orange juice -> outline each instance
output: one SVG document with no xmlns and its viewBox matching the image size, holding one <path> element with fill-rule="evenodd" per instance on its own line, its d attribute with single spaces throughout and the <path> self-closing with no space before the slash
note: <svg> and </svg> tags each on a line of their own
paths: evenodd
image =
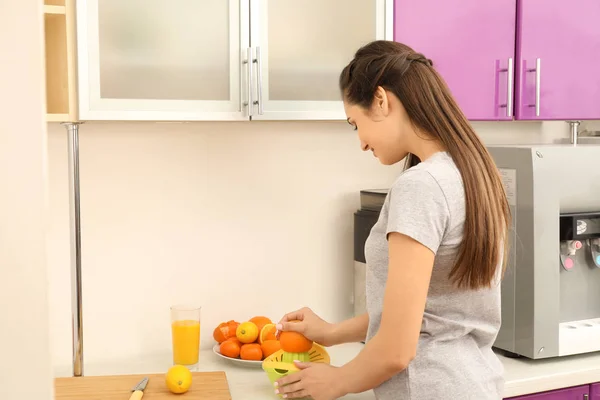
<svg viewBox="0 0 600 400">
<path fill-rule="evenodd" d="M 172 323 L 172 335 L 173 357 L 173 363 L 183 365 L 194 365 L 198 363 L 199 357 L 200 325 L 199 320 L 178 320 L 173 322 Z"/>
</svg>

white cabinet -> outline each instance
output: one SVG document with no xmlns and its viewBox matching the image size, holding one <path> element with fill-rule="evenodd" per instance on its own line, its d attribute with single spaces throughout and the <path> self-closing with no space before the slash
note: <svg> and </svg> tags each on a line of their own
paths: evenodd
<svg viewBox="0 0 600 400">
<path fill-rule="evenodd" d="M 171 120 L 190 121 L 199 120 L 298 119 L 345 119 L 338 88 L 339 72 L 361 45 L 376 39 L 392 39 L 392 0 L 77 0 L 77 22 L 79 102 L 80 120 Z"/>
<path fill-rule="evenodd" d="M 242 69 L 241 49 L 249 46 L 248 3 L 238 0 L 81 0 L 77 2 L 80 120 L 232 120 L 245 118 L 242 102 Z"/>
<path fill-rule="evenodd" d="M 251 0 L 251 29 L 250 42 L 261 73 L 256 75 L 258 91 L 255 95 L 259 105 L 252 110 L 252 119 L 345 119 L 338 86 L 338 78 L 343 67 L 351 60 L 354 53 L 360 46 L 373 40 L 385 38 L 385 1 L 369 0 Z"/>
</svg>

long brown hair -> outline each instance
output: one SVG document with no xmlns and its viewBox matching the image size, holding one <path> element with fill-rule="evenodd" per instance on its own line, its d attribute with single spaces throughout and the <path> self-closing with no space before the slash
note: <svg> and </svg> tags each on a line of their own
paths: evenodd
<svg viewBox="0 0 600 400">
<path fill-rule="evenodd" d="M 379 40 L 370 43 L 359 49 L 352 60 L 341 72 L 339 83 L 344 100 L 370 111 L 378 85 L 396 95 L 404 107 L 411 122 L 418 132 L 426 133 L 443 145 L 454 161 L 462 176 L 466 202 L 466 217 L 462 241 L 455 264 L 449 275 L 450 280 L 459 287 L 476 289 L 491 286 L 501 260 L 504 273 L 508 242 L 507 238 L 511 215 L 504 188 L 499 173 L 492 158 L 484 145 L 457 104 L 444 81 L 433 67 L 433 63 L 422 54 L 416 52 L 408 46 L 397 42 Z M 409 168 L 421 161 L 413 154 L 408 155 L 405 166 Z"/>
</svg>

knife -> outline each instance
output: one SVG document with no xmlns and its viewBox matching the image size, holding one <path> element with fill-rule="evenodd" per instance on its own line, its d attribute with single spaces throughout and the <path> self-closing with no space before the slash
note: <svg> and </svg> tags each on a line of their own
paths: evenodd
<svg viewBox="0 0 600 400">
<path fill-rule="evenodd" d="M 133 392 L 129 400 L 138 400 L 142 399 L 143 395 L 143 391 L 145 390 L 148 383 L 149 379 L 148 377 L 144 377 L 136 386 L 133 387 L 132 392 Z"/>
</svg>

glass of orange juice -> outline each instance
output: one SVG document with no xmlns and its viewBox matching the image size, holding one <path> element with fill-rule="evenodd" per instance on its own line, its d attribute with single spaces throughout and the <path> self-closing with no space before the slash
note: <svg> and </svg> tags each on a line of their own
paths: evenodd
<svg viewBox="0 0 600 400">
<path fill-rule="evenodd" d="M 177 365 L 182 365 L 191 370 L 197 369 L 199 358 L 201 307 L 181 305 L 171 306 L 171 319 L 172 341 L 173 363 Z"/>
</svg>

